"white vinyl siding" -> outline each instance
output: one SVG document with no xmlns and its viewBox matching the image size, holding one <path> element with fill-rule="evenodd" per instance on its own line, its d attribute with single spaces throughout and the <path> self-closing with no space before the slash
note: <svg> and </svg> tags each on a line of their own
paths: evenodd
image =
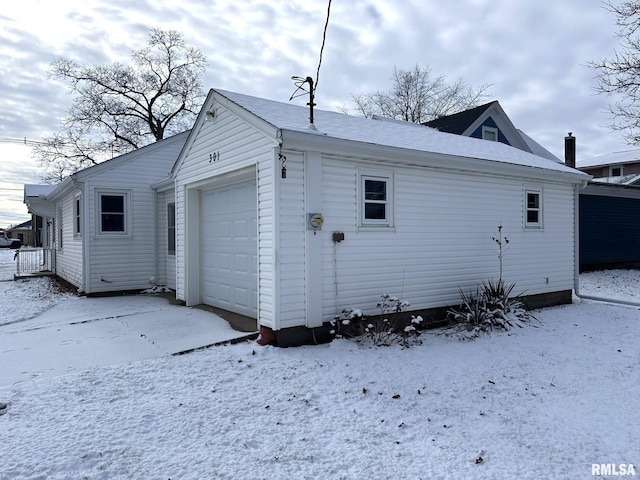
<svg viewBox="0 0 640 480">
<path fill-rule="evenodd" d="M 158 148 L 159 143 L 131 153 L 128 161 L 119 163 L 110 169 L 108 164 L 100 164 L 97 168 L 104 167 L 99 173 L 84 179 L 85 193 L 89 200 L 86 206 L 91 215 L 85 226 L 84 234 L 88 236 L 88 250 L 84 260 L 89 263 L 89 277 L 87 281 L 87 293 L 147 289 L 158 281 L 158 264 L 156 240 L 157 235 L 156 218 L 164 215 L 157 215 L 156 196 L 150 185 L 165 179 L 177 157 L 184 141 L 163 140 L 162 148 Z M 104 234 L 100 232 L 99 210 L 99 192 L 120 194 L 127 193 L 127 233 Z"/>
<path fill-rule="evenodd" d="M 67 195 L 57 202 L 57 212 L 58 210 L 56 241 L 57 241 L 60 249 L 56 253 L 56 274 L 61 278 L 78 288 L 82 290 L 83 284 L 83 270 L 82 239 L 74 235 L 74 213 L 75 196 L 71 195 Z"/>
<path fill-rule="evenodd" d="M 274 215 L 274 166 L 276 162 L 275 143 L 221 106 L 216 106 L 216 118 L 202 123 L 176 174 L 176 297 L 190 304 L 199 303 L 199 264 L 192 257 L 198 253 L 193 250 L 198 247 L 197 216 L 193 210 L 198 208 L 194 202 L 201 196 L 201 191 L 234 176 L 237 172 L 257 178 L 258 225 L 257 249 L 258 253 L 258 316 L 261 325 L 273 326 L 277 312 L 274 303 L 276 270 L 275 259 L 275 242 L 273 229 Z M 215 162 L 209 159 L 210 152 L 220 152 Z M 187 202 L 191 211 L 186 211 Z"/>
<path fill-rule="evenodd" d="M 304 165 L 303 158 L 300 154 L 287 153 L 287 178 L 282 180 L 278 173 L 276 180 L 279 184 L 279 210 L 280 214 L 279 245 L 278 251 L 280 260 L 279 265 L 280 271 L 279 320 L 280 328 L 286 328 L 303 324 L 306 313 L 306 291 L 305 287 L 306 269 L 305 263 L 306 209 L 304 182 Z"/>
<path fill-rule="evenodd" d="M 158 273 L 157 284 L 167 286 L 175 291 L 176 285 L 175 254 L 170 254 L 168 241 L 169 231 L 168 219 L 169 205 L 175 205 L 173 189 L 157 193 L 157 233 L 156 237 L 157 245 L 157 267 Z"/>
<path fill-rule="evenodd" d="M 410 167 L 398 167 L 395 176 L 396 204 L 395 232 L 359 231 L 356 227 L 357 208 L 353 201 L 357 196 L 357 166 L 345 159 L 325 159 L 323 171 L 324 212 L 323 289 L 323 315 L 326 322 L 346 308 L 360 308 L 371 314 L 377 313 L 375 306 L 381 294 L 397 295 L 410 302 L 413 309 L 456 305 L 459 301 L 459 289 L 475 289 L 477 282 L 498 276 L 498 262 L 491 236 L 496 234 L 498 225 L 503 225 L 503 233 L 510 238 L 509 248 L 504 257 L 504 274 L 506 282 L 516 282 L 516 293 L 534 294 L 572 289 L 573 283 L 573 190 L 571 185 L 545 185 L 545 230 L 534 237 L 523 231 L 521 222 L 522 182 L 494 177 L 483 177 Z M 336 245 L 331 241 L 331 233 L 335 231 L 344 232 L 345 240 Z"/>
<path fill-rule="evenodd" d="M 201 238 L 202 234 L 202 200 L 206 190 L 255 177 L 257 187 L 258 325 L 277 329 L 315 325 L 318 318 L 329 322 L 345 308 L 360 308 L 373 315 L 381 293 L 399 296 L 411 303 L 411 309 L 436 308 L 459 303 L 459 289 L 475 289 L 477 283 L 498 276 L 498 261 L 493 240 L 499 224 L 510 241 L 504 260 L 504 280 L 516 283 L 516 292 L 530 295 L 568 290 L 573 287 L 573 184 L 552 174 L 547 180 L 531 169 L 478 160 L 478 167 L 453 157 L 451 164 L 461 163 L 472 171 L 452 170 L 441 158 L 407 152 L 409 165 L 403 165 L 402 150 L 397 155 L 365 145 L 349 145 L 314 134 L 307 137 L 288 131 L 281 133 L 246 110 L 228 103 L 225 97 L 214 92 L 216 118 L 206 121 L 200 116 L 176 169 L 176 294 L 190 306 L 202 302 Z M 544 227 L 535 234 L 523 228 L 523 194 L 530 169 L 535 187 L 544 190 Z M 306 230 L 307 213 L 321 213 L 325 219 L 321 230 Z M 282 179 L 280 153 L 286 157 L 287 175 Z M 344 233 L 344 240 L 336 244 L 332 239 L 334 232 Z"/>
</svg>

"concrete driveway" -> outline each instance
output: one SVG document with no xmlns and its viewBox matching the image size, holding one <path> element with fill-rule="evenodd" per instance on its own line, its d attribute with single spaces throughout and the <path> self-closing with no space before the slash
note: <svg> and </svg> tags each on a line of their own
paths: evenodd
<svg viewBox="0 0 640 480">
<path fill-rule="evenodd" d="M 69 297 L 32 319 L 0 326 L 0 387 L 10 386 L 21 382 L 32 381 L 39 378 L 64 375 L 106 365 L 119 364 L 155 358 L 228 341 L 254 337 L 246 332 L 234 330 L 227 321 L 213 313 L 200 309 L 174 305 L 162 297 L 151 295 L 129 295 L 103 298 Z"/>
</svg>

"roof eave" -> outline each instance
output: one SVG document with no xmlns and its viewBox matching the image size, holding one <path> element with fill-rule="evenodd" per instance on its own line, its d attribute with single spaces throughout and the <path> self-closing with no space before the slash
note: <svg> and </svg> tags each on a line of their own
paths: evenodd
<svg viewBox="0 0 640 480">
<path fill-rule="evenodd" d="M 568 183 L 581 184 L 589 180 L 591 176 L 578 170 L 572 169 L 565 171 L 474 157 L 466 157 L 443 153 L 413 150 L 399 147 L 367 143 L 335 138 L 312 130 L 308 132 L 289 130 L 281 130 L 284 149 L 316 150 L 328 154 L 358 158 L 364 158 L 374 161 L 383 161 L 389 164 L 399 164 L 453 171 L 473 173 L 477 175 L 505 176 Z"/>
</svg>

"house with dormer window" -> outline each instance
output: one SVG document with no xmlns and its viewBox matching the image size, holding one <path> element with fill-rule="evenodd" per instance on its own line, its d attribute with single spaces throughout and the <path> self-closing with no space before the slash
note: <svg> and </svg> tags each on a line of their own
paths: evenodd
<svg viewBox="0 0 640 480">
<path fill-rule="evenodd" d="M 428 127 L 434 128 L 442 132 L 502 143 L 562 164 L 562 161 L 528 135 L 515 127 L 497 100 L 488 103 L 454 114 L 441 117 L 423 124 Z"/>
</svg>

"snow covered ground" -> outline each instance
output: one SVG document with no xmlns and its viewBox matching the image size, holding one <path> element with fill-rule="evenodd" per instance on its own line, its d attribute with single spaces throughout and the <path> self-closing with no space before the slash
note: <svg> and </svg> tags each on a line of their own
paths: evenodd
<svg viewBox="0 0 640 480">
<path fill-rule="evenodd" d="M 1 324 L 0 329 L 0 408 L 0 456 L 0 479 L 430 479 L 552 479 L 609 478 L 592 474 L 592 464 L 634 465 L 636 476 L 640 476 L 640 309 L 586 301 L 536 312 L 537 322 L 508 333 L 497 333 L 466 343 L 431 332 L 423 336 L 423 344 L 409 348 L 367 348 L 342 339 L 326 345 L 286 349 L 258 346 L 253 342 L 216 347 L 180 356 L 167 355 L 188 331 L 179 326 L 197 311 L 183 307 L 170 307 L 164 300 L 143 295 L 101 299 L 76 298 L 51 292 L 46 279 L 0 283 Z M 583 293 L 639 301 L 640 271 L 616 271 L 581 275 Z M 49 372 L 38 360 L 47 343 L 59 342 L 59 352 L 67 352 L 70 344 L 91 341 L 91 348 L 80 351 L 70 374 L 55 365 L 68 365 L 67 355 L 48 357 Z M 21 348 L 22 373 L 9 379 L 6 364 Z M 76 323 L 96 307 L 94 300 L 103 315 L 84 323 Z M 111 336 L 104 334 L 119 321 L 131 325 Z M 212 331 L 223 326 L 209 313 Z M 143 347 L 141 342 L 161 344 L 162 348 Z M 0 277 L 6 256 L 0 251 Z M 131 355 L 138 349 L 145 352 L 141 359 Z M 64 334 L 74 341 L 61 344 Z M 49 335 L 29 336 L 45 330 Z"/>
</svg>

